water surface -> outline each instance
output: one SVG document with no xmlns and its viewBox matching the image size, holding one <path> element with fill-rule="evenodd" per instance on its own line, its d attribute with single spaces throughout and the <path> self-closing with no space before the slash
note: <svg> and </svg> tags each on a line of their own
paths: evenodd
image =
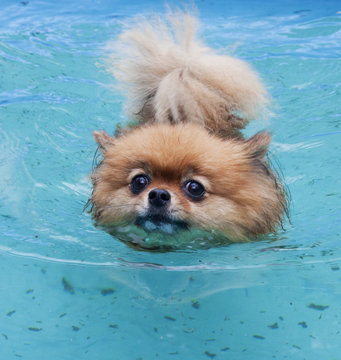
<svg viewBox="0 0 341 360">
<path fill-rule="evenodd" d="M 273 161 L 278 162 L 291 194 L 291 222 L 273 239 L 205 250 L 156 253 L 136 251 L 94 227 L 89 215 L 82 211 L 90 193 L 89 176 L 96 147 L 92 137 L 92 130 L 103 129 L 112 134 L 116 125 L 126 120 L 122 107 L 124 100 L 110 74 L 105 70 L 106 44 L 120 33 L 123 22 L 136 14 L 165 10 L 161 3 L 150 0 L 142 2 L 95 1 L 69 2 L 31 1 L 25 2 L 4 0 L 0 6 L 0 215 L 1 320 L 0 353 L 3 359 L 43 359 L 48 352 L 50 359 L 215 359 L 339 359 L 341 322 L 341 260 L 340 241 L 341 195 L 340 191 L 341 93 L 341 5 L 335 1 L 297 2 L 223 1 L 198 1 L 197 6 L 202 19 L 201 35 L 208 45 L 247 60 L 259 71 L 274 100 L 273 115 L 268 121 L 255 121 L 245 130 L 247 136 L 266 128 L 274 134 L 271 149 Z"/>
</svg>

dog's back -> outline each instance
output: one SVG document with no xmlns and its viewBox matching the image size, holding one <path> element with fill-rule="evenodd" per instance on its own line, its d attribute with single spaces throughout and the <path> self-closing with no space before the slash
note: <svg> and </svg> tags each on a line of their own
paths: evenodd
<svg viewBox="0 0 341 360">
<path fill-rule="evenodd" d="M 113 56 L 111 68 L 116 78 L 126 87 L 128 99 L 128 111 L 131 117 L 137 117 L 139 123 L 153 122 L 157 123 L 168 122 L 174 123 L 185 122 L 196 122 L 207 128 L 210 132 L 232 136 L 237 134 L 240 129 L 244 128 L 248 121 L 256 117 L 265 110 L 268 102 L 268 96 L 256 72 L 244 61 L 226 55 L 218 55 L 199 41 L 196 37 L 197 20 L 190 15 L 178 12 L 169 14 L 166 21 L 155 18 L 151 21 L 140 19 L 136 25 L 129 28 L 121 35 L 116 51 Z"/>
</svg>

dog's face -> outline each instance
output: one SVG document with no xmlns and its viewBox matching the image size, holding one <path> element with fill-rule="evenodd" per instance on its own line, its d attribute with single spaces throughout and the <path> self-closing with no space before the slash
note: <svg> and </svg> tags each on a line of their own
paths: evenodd
<svg viewBox="0 0 341 360">
<path fill-rule="evenodd" d="M 214 231 L 225 236 L 232 241 L 246 241 L 251 237 L 274 231 L 281 220 L 285 204 L 284 191 L 264 159 L 271 138 L 268 133 L 260 133 L 248 140 L 223 140 L 211 135 L 204 129 L 193 124 L 167 125 L 142 126 L 116 138 L 111 137 L 103 132 L 94 132 L 95 138 L 103 153 L 103 159 L 92 175 L 93 185 L 93 192 L 91 200 L 93 205 L 93 216 L 97 224 L 113 231 L 125 225 L 133 224 L 149 233 L 156 231 L 171 234 L 177 231 L 190 231 L 194 228 Z"/>
</svg>

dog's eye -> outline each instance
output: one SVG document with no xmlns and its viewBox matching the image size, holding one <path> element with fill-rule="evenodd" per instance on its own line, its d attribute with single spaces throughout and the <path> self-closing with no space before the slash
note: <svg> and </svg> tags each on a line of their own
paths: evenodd
<svg viewBox="0 0 341 360">
<path fill-rule="evenodd" d="M 136 195 L 143 191 L 149 184 L 150 183 L 150 179 L 147 175 L 141 174 L 139 175 L 137 175 L 132 179 L 131 184 L 131 191 Z"/>
<path fill-rule="evenodd" d="M 190 180 L 186 182 L 185 183 L 183 187 L 184 191 L 188 196 L 194 200 L 200 200 L 203 196 L 205 194 L 205 190 L 204 186 L 200 183 L 194 180 Z"/>
</svg>

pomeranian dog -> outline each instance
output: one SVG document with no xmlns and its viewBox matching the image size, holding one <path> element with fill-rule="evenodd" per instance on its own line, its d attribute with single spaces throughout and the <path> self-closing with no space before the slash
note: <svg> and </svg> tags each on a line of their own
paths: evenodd
<svg viewBox="0 0 341 360">
<path fill-rule="evenodd" d="M 143 245 L 143 236 L 147 238 L 155 232 L 171 235 L 168 241 L 172 242 L 177 232 L 189 234 L 197 229 L 221 236 L 228 241 L 243 242 L 255 239 L 261 235 L 276 231 L 287 209 L 285 190 L 274 171 L 270 168 L 266 156 L 271 138 L 269 132 L 261 132 L 245 140 L 240 132 L 252 118 L 259 116 L 268 106 L 268 96 L 258 76 L 252 68 L 243 61 L 232 57 L 217 54 L 196 38 L 196 19 L 186 13 L 173 13 L 164 19 L 143 20 L 129 28 L 121 35 L 112 65 L 114 75 L 126 89 L 129 114 L 134 123 L 113 137 L 102 131 L 95 131 L 94 136 L 104 157 L 92 173 L 93 191 L 90 200 L 91 210 L 95 223 L 115 235 L 121 234 L 131 226 L 142 231 L 139 241 L 131 240 Z"/>
</svg>

